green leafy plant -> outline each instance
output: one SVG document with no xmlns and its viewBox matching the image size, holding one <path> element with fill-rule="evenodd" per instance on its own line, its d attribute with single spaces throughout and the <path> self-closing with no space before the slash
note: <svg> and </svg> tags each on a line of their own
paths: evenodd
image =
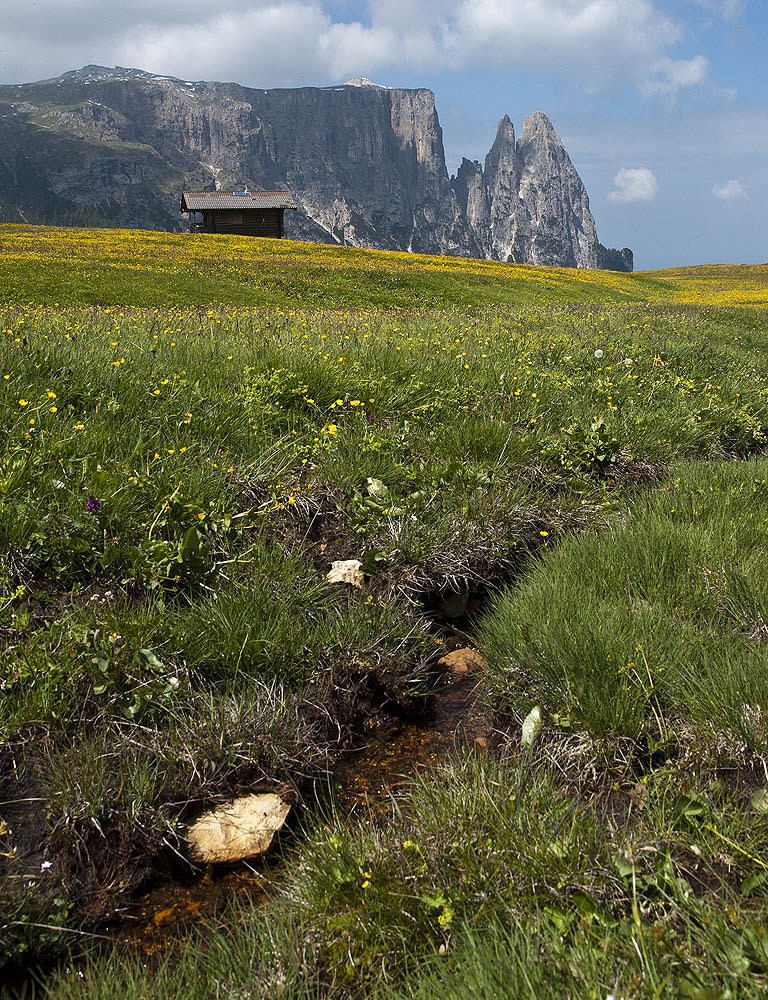
<svg viewBox="0 0 768 1000">
<path fill-rule="evenodd" d="M 564 429 L 564 461 L 578 469 L 593 470 L 601 472 L 618 460 L 621 450 L 620 443 L 605 418 L 599 416 L 586 426 L 576 422 Z"/>
<path fill-rule="evenodd" d="M 157 711 L 168 707 L 169 702 L 177 697 L 187 684 L 186 673 L 168 667 L 149 649 L 138 649 L 131 659 L 127 658 L 125 648 L 117 641 L 107 650 L 99 653 L 90 659 L 94 695 L 104 698 L 110 708 L 129 720 L 136 720 L 148 711 Z"/>
</svg>

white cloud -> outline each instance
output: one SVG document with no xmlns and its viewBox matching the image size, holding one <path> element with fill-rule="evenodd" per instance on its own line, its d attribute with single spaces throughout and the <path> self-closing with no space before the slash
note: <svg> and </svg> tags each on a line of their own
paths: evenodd
<svg viewBox="0 0 768 1000">
<path fill-rule="evenodd" d="M 744 0 L 723 0 L 720 4 L 720 14 L 725 20 L 734 21 L 738 19 L 743 13 L 745 6 Z"/>
<path fill-rule="evenodd" d="M 641 88 L 656 84 L 660 93 L 688 85 L 687 60 L 674 60 L 669 53 L 684 37 L 683 25 L 646 0 L 458 0 L 453 18 L 448 20 L 442 38 L 442 47 L 451 59 L 460 64 L 470 58 L 479 64 L 500 68 L 513 67 L 547 72 L 558 71 L 587 90 L 594 91 L 607 85 L 615 89 L 629 82 Z M 697 67 L 701 66 L 704 56 L 696 56 Z"/>
<path fill-rule="evenodd" d="M 743 184 L 737 179 L 731 179 L 726 182 L 721 184 L 715 184 L 712 189 L 712 195 L 716 198 L 727 201 L 742 199 L 747 197 L 747 191 Z"/>
<path fill-rule="evenodd" d="M 321 81 L 328 73 L 327 62 L 319 42 L 331 26 L 330 20 L 319 8 L 299 1 L 295 2 L 262 5 L 259 9 L 220 11 L 203 17 L 200 21 L 183 25 L 165 26 L 152 30 L 139 26 L 127 34 L 119 44 L 116 61 L 121 65 L 136 66 L 156 73 L 174 75 L 184 78 L 232 81 L 260 87 L 299 85 Z"/>
<path fill-rule="evenodd" d="M 614 189 L 607 196 L 608 201 L 618 203 L 650 202 L 654 200 L 658 192 L 658 183 L 650 168 L 621 168 L 614 178 Z"/>
<path fill-rule="evenodd" d="M 650 78 L 639 85 L 641 92 L 648 96 L 668 94 L 673 94 L 683 89 L 698 85 L 705 82 L 708 76 L 708 60 L 702 55 L 697 55 L 689 60 L 673 60 L 666 57 L 659 60 L 652 66 Z"/>
<path fill-rule="evenodd" d="M 232 80 L 256 86 L 333 82 L 354 74 L 374 76 L 392 69 L 434 71 L 492 67 L 553 74 L 588 91 L 633 85 L 648 96 L 669 94 L 704 82 L 708 66 L 702 54 L 679 59 L 678 47 L 685 42 L 685 26 L 650 0 L 366 0 L 348 3 L 344 20 L 325 0 L 185 0 L 134 0 L 129 4 L 115 4 L 110 0 L 39 0 L 34 5 L 14 3 L 4 15 L 0 29 L 0 79 L 15 82 L 47 76 L 88 63 L 123 64 L 183 77 Z M 741 0 L 705 0 L 733 6 Z"/>
</svg>

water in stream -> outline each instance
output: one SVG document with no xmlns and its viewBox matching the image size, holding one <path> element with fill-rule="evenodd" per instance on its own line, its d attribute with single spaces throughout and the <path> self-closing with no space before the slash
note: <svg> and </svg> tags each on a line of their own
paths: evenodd
<svg viewBox="0 0 768 1000">
<path fill-rule="evenodd" d="M 333 775 L 335 798 L 338 807 L 346 813 L 373 812 L 386 809 L 392 793 L 420 769 L 433 766 L 455 747 L 485 747 L 490 735 L 489 720 L 482 707 L 483 686 L 473 671 L 457 672 L 447 671 L 429 712 L 417 719 L 390 718 L 370 732 L 366 740 L 341 753 Z M 202 877 L 187 885 L 173 884 L 160 887 L 125 908 L 114 931 L 114 939 L 149 956 L 161 954 L 167 947 L 181 943 L 190 927 L 209 920 L 235 897 L 257 903 L 269 898 L 281 873 L 280 861 L 268 857 L 221 872 L 210 870 Z M 450 641 L 449 648 L 456 649 L 466 645 L 465 637 Z"/>
</svg>

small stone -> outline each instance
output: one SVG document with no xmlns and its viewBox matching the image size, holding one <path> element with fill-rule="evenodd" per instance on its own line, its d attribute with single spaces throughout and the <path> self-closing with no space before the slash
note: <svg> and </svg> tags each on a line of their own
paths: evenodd
<svg viewBox="0 0 768 1000">
<path fill-rule="evenodd" d="M 487 659 L 476 650 L 469 648 L 461 648 L 444 655 L 438 662 L 438 666 L 445 670 L 444 679 L 446 683 L 454 683 L 471 673 L 486 669 L 488 665 Z"/>
<path fill-rule="evenodd" d="M 247 859 L 263 853 L 270 847 L 275 833 L 282 827 L 292 806 L 276 793 L 266 793 L 241 797 L 202 815 L 187 831 L 186 838 L 191 848 L 191 853 L 195 860 L 205 863 L 231 863 Z"/>
<path fill-rule="evenodd" d="M 361 568 L 363 563 L 360 560 L 352 559 L 348 560 L 333 561 L 329 572 L 326 577 L 327 582 L 332 583 L 340 583 L 349 584 L 357 588 L 362 588 L 364 584 L 364 576 Z"/>
</svg>

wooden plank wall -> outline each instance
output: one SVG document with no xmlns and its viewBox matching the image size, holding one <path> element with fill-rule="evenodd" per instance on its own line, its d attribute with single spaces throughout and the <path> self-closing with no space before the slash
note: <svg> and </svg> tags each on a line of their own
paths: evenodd
<svg viewBox="0 0 768 1000">
<path fill-rule="evenodd" d="M 210 211 L 204 212 L 204 232 L 281 238 L 283 234 L 282 209 L 265 209 L 261 210 L 228 211 L 224 210 Z"/>
</svg>

